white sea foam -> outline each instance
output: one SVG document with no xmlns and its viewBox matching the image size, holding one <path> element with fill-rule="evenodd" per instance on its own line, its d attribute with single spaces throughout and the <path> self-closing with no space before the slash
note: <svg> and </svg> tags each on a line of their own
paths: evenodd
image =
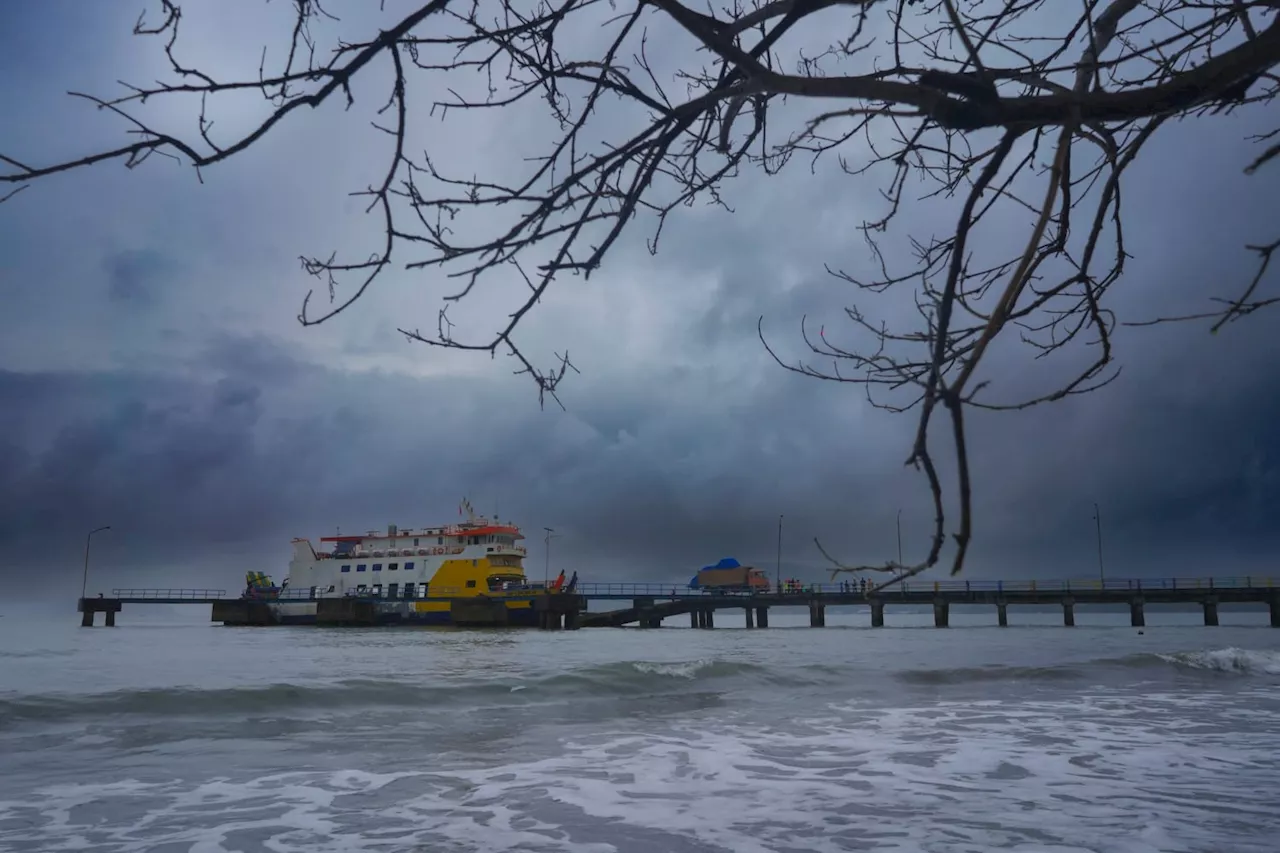
<svg viewBox="0 0 1280 853">
<path fill-rule="evenodd" d="M 1139 697 L 1083 696 L 1076 702 L 942 702 L 888 710 L 859 702 L 837 703 L 772 727 L 736 723 L 731 713 L 717 726 L 660 728 L 655 722 L 558 743 L 542 757 L 496 767 L 432 767 L 416 773 L 317 772 L 144 784 L 133 780 L 47 787 L 20 801 L 0 802 L 0 849 L 144 851 L 162 845 L 203 853 L 233 850 L 308 851 L 569 851 L 575 853 L 652 850 L 763 853 L 785 850 L 977 853 L 995 849 L 1031 853 L 1268 853 L 1280 826 L 1273 804 L 1280 800 L 1280 719 L 1259 710 L 1249 726 L 1233 726 L 1224 695 L 1163 693 Z"/>
<path fill-rule="evenodd" d="M 669 676 L 687 679 L 693 679 L 700 673 L 714 666 L 716 661 L 707 659 L 698 659 L 693 661 L 681 662 L 652 662 L 638 661 L 631 664 L 632 668 L 641 673 L 653 675 Z"/>
</svg>

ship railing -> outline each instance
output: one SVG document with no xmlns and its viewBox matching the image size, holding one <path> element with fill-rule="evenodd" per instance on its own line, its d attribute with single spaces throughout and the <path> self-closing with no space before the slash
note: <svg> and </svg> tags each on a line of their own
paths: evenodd
<svg viewBox="0 0 1280 853">
<path fill-rule="evenodd" d="M 220 598 L 226 596 L 226 591 L 222 589 L 162 588 L 116 588 L 111 590 L 111 598 L 194 600 Z"/>
</svg>

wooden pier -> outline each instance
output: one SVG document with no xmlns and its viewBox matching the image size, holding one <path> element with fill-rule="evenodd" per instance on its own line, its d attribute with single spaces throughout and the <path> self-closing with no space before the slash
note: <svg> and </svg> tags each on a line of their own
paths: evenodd
<svg viewBox="0 0 1280 853">
<path fill-rule="evenodd" d="M 1146 604 L 1199 605 L 1205 626 L 1219 625 L 1219 605 L 1249 603 L 1269 606 L 1271 627 L 1280 627 L 1280 580 L 1269 577 L 1233 577 L 1229 578 L 1114 579 L 1104 581 L 906 581 L 870 594 L 860 591 L 857 584 L 815 584 L 800 590 L 760 593 L 720 593 L 656 584 L 582 584 L 571 594 L 531 590 L 527 597 L 533 603 L 530 626 L 543 630 L 572 630 L 583 627 L 661 627 L 665 619 L 688 616 L 690 628 L 714 629 L 717 612 L 742 612 L 746 628 L 768 628 L 771 608 L 807 608 L 810 627 L 825 627 L 827 607 L 858 606 L 868 608 L 871 628 L 886 626 L 886 610 L 898 606 L 932 607 L 935 627 L 949 627 L 952 605 L 979 605 L 994 608 L 997 625 L 1007 627 L 1010 606 L 1055 605 L 1061 608 L 1064 626 L 1075 626 L 1076 606 L 1117 605 L 1128 607 L 1132 627 L 1146 625 Z M 507 607 L 499 597 L 453 595 L 444 590 L 424 598 L 399 600 L 371 597 L 316 598 L 316 615 L 305 624 L 328 626 L 368 626 L 402 624 L 407 620 L 382 605 L 429 601 L 449 601 L 452 624 L 461 627 L 501 627 L 509 624 Z M 282 624 L 269 599 L 227 598 L 224 590 L 192 589 L 116 589 L 112 595 L 80 598 L 77 607 L 85 627 L 94 625 L 96 613 L 103 613 L 106 626 L 112 627 L 125 604 L 211 604 L 211 621 L 227 625 L 260 626 Z M 617 603 L 615 609 L 588 611 L 590 601 Z M 278 599 L 280 603 L 312 600 L 302 594 Z"/>
<path fill-rule="evenodd" d="M 714 629 L 716 611 L 742 611 L 746 628 L 766 628 L 771 607 L 807 607 L 810 627 L 825 627 L 828 606 L 861 606 L 869 609 L 871 627 L 885 627 L 888 607 L 907 605 L 932 607 L 935 627 L 949 627 L 952 605 L 984 605 L 994 608 L 998 626 L 1007 627 L 1009 606 L 1054 605 L 1061 606 L 1064 626 L 1073 627 L 1077 605 L 1127 605 L 1132 627 L 1146 625 L 1146 604 L 1200 605 L 1205 626 L 1219 625 L 1219 604 L 1261 603 L 1269 606 L 1271 627 L 1280 627 L 1280 580 L 1268 577 L 1221 578 L 1128 579 L 1100 581 L 999 581 L 904 582 L 869 594 L 859 591 L 856 585 L 842 584 L 813 585 L 802 590 L 761 594 L 670 591 L 653 595 L 655 585 L 645 584 L 642 596 L 622 585 L 588 585 L 581 591 L 590 600 L 631 598 L 629 607 L 582 614 L 582 627 L 660 627 L 664 619 L 687 615 L 693 628 Z"/>
</svg>

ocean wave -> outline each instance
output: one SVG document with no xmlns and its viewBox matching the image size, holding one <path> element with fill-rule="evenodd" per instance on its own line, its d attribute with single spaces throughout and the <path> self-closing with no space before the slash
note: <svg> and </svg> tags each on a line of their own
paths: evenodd
<svg viewBox="0 0 1280 853">
<path fill-rule="evenodd" d="M 1280 651 L 1272 650 L 1252 650 L 1235 647 L 1214 650 L 1155 655 L 1163 660 L 1178 667 L 1192 669 L 1252 675 L 1280 675 Z"/>
<path fill-rule="evenodd" d="M 97 693 L 58 693 L 0 696 L 0 729 L 29 722 L 53 723 L 118 716 L 208 717 L 225 715 L 266 716 L 278 713 L 305 715 L 365 707 L 440 707 L 485 704 L 523 704 L 577 698 L 601 699 L 685 693 L 695 684 L 711 690 L 727 690 L 760 685 L 782 689 L 855 683 L 868 672 L 854 663 L 810 663 L 793 666 L 773 665 L 716 658 L 701 658 L 681 661 L 617 661 L 542 675 L 443 680 L 436 682 L 363 678 L 308 685 L 285 683 L 209 688 L 185 687 L 121 690 Z M 907 686 L 946 686 L 1005 681 L 1084 681 L 1096 679 L 1110 669 L 1169 669 L 1269 678 L 1280 675 L 1280 651 L 1232 648 L 1174 653 L 1142 653 L 1042 666 L 1001 665 L 902 669 L 879 673 Z"/>
<path fill-rule="evenodd" d="M 619 697 L 685 690 L 688 682 L 721 680 L 736 677 L 768 677 L 767 666 L 715 659 L 670 662 L 622 661 L 540 676 L 478 680 L 451 680 L 433 683 L 379 679 L 348 679 L 320 685 L 277 684 L 211 688 L 182 687 L 122 690 L 83 694 L 51 693 L 0 697 L 0 728 L 24 722 L 66 722 L 86 717 L 103 718 L 114 716 L 206 717 L 233 714 L 253 716 L 284 712 L 321 712 L 362 707 L 417 707 L 502 702 L 526 703 L 553 696 L 559 698 L 576 696 Z"/>
<path fill-rule="evenodd" d="M 926 685 L 962 684 L 972 682 L 1026 680 L 1041 681 L 1065 681 L 1091 678 L 1106 669 L 1166 669 L 1171 666 L 1177 669 L 1259 676 L 1280 675 L 1280 650 L 1253 650 L 1228 647 L 1222 649 L 1172 653 L 1140 653 L 1040 666 L 994 665 L 974 667 L 954 667 L 904 670 L 893 673 L 893 677 L 903 683 Z"/>
</svg>

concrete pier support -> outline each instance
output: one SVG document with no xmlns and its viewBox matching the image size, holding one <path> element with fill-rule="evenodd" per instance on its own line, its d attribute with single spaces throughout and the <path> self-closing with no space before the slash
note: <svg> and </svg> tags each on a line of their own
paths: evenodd
<svg viewBox="0 0 1280 853">
<path fill-rule="evenodd" d="M 1074 599 L 1068 599 L 1063 601 L 1063 615 L 1065 627 L 1075 627 L 1074 605 L 1075 605 Z"/>
<path fill-rule="evenodd" d="M 704 611 L 704 627 L 708 629 L 712 629 L 715 627 L 714 622 L 714 610 L 709 608 Z"/>
<path fill-rule="evenodd" d="M 879 628 L 884 626 L 884 603 L 879 601 L 870 601 L 871 615 L 871 624 L 873 628 Z"/>
<path fill-rule="evenodd" d="M 949 603 L 944 601 L 935 600 L 933 604 L 935 627 L 942 628 L 949 627 Z"/>
<path fill-rule="evenodd" d="M 701 627 L 700 615 L 701 611 L 697 610 L 694 610 L 689 612 L 690 618 L 690 627 L 696 629 Z"/>
<path fill-rule="evenodd" d="M 820 604 L 811 604 L 809 608 L 810 612 L 810 627 L 821 627 L 825 626 L 825 606 Z"/>
<path fill-rule="evenodd" d="M 756 623 L 758 628 L 768 628 L 768 617 L 769 607 L 758 607 L 756 610 Z"/>
<path fill-rule="evenodd" d="M 1269 602 L 1270 616 L 1270 626 L 1276 628 L 1280 628 L 1280 594 L 1273 594 Z"/>
<path fill-rule="evenodd" d="M 1205 626 L 1219 626 L 1218 602 L 1216 598 L 1207 599 L 1203 604 L 1203 608 L 1204 622 Z"/>
<path fill-rule="evenodd" d="M 1001 627 L 1008 627 L 1008 604 L 1001 602 L 996 604 L 997 608 L 998 626 Z"/>
<path fill-rule="evenodd" d="M 1144 600 L 1140 598 L 1134 598 L 1130 603 L 1131 627 L 1145 627 L 1145 621 Z"/>
<path fill-rule="evenodd" d="M 122 610 L 122 602 L 117 599 L 91 598 L 79 598 L 76 610 L 82 614 L 81 627 L 93 627 L 96 613 L 103 612 L 105 619 L 105 626 L 110 627 L 115 627 L 115 615 Z"/>
<path fill-rule="evenodd" d="M 751 629 L 755 627 L 754 620 L 754 610 L 750 607 L 744 608 L 745 628 Z"/>
<path fill-rule="evenodd" d="M 542 630 L 549 630 L 553 631 L 562 629 L 562 617 L 560 613 L 550 610 L 542 612 L 539 616 L 539 628 Z"/>
</svg>

